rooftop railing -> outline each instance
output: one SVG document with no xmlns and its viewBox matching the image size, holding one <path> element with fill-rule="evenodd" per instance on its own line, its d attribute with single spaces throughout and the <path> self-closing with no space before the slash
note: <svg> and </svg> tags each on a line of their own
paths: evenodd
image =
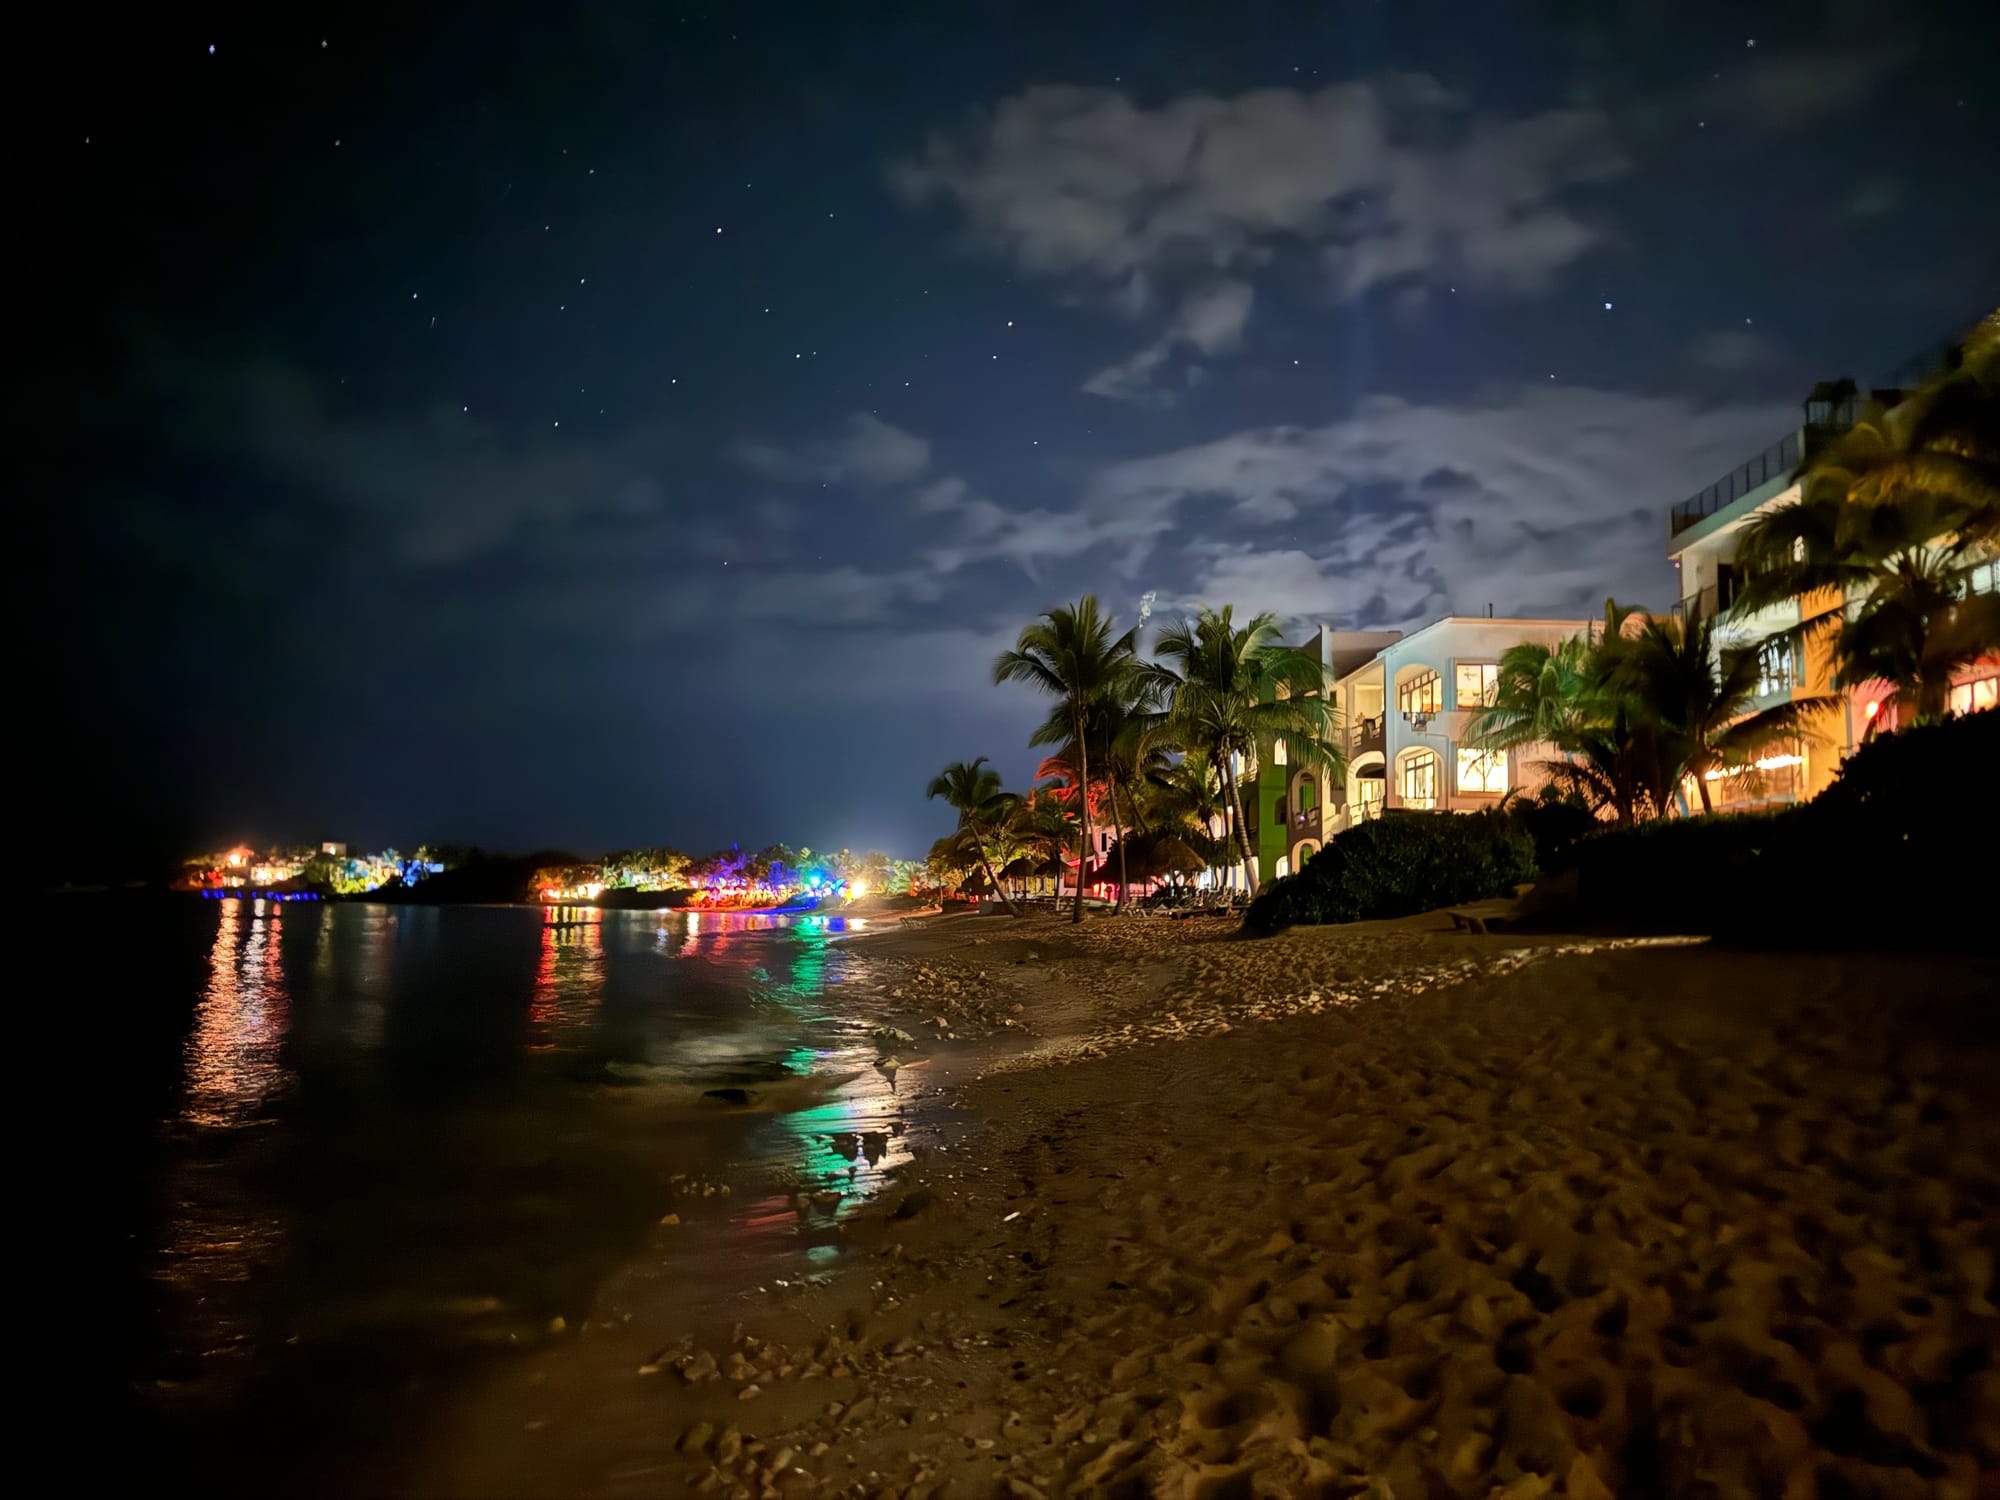
<svg viewBox="0 0 2000 1500">
<path fill-rule="evenodd" d="M 1670 512 L 1670 537 L 1677 535 L 1771 480 L 1790 475 L 1801 463 L 1801 433 L 1795 429 L 1756 456 L 1688 499 L 1674 506 Z"/>
</svg>

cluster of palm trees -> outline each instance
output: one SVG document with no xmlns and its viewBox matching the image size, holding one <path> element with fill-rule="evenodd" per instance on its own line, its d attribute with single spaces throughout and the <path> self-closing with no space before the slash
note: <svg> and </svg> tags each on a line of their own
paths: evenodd
<svg viewBox="0 0 2000 1500">
<path fill-rule="evenodd" d="M 1728 625 L 1795 600 L 1806 623 L 1801 649 L 1830 656 L 1834 689 L 1874 686 L 1902 725 L 1941 717 L 1954 674 L 2000 653 L 2000 594 L 1968 589 L 1969 568 L 2000 551 L 2000 312 L 1994 313 L 1962 344 L 1957 364 L 1893 406 L 1875 402 L 1853 427 L 1810 457 L 1801 472 L 1799 500 L 1755 515 L 1744 525 L 1735 563 L 1744 581 L 1725 618 L 1642 616 L 1608 601 L 1603 627 L 1552 648 L 1522 644 L 1502 654 L 1496 701 L 1471 719 L 1465 743 L 1492 750 L 1547 744 L 1560 755 L 1546 764 L 1554 784 L 1622 823 L 1689 810 L 1685 788 L 1691 781 L 1703 812 L 1712 810 L 1711 782 L 1725 776 L 1750 778 L 1773 748 L 1824 736 L 1844 701 L 1838 693 L 1794 693 L 1790 701 L 1752 712 L 1766 686 L 1765 665 L 1756 646 L 1727 644 Z"/>
<path fill-rule="evenodd" d="M 1026 683 L 1051 699 L 1050 712 L 1029 743 L 1049 749 L 1036 789 L 1025 795 L 1008 794 L 983 758 L 946 767 L 927 790 L 959 811 L 959 828 L 932 851 L 942 868 L 975 869 L 1012 911 L 1002 880 L 1024 855 L 1031 869 L 1060 871 L 1067 851 L 1078 851 L 1072 913 L 1080 921 L 1094 830 L 1106 820 L 1121 831 L 1116 846 L 1118 902 L 1123 903 L 1135 858 L 1145 872 L 1241 862 L 1252 893 L 1258 878 L 1238 776 L 1282 741 L 1292 762 L 1344 775 L 1335 714 L 1318 656 L 1281 644 L 1276 617 L 1266 612 L 1239 624 L 1230 605 L 1164 626 L 1145 657 L 1137 627 L 1121 632 L 1093 594 L 1041 615 L 994 664 L 995 683 Z"/>
<path fill-rule="evenodd" d="M 1502 652 L 1492 704 L 1473 712 L 1462 743 L 1492 753 L 1538 745 L 1557 752 L 1542 764 L 1552 785 L 1622 824 L 1689 809 L 1684 788 L 1692 780 L 1703 812 L 1712 810 L 1710 781 L 1722 775 L 1756 777 L 1758 760 L 1819 732 L 1818 718 L 1839 702 L 1828 694 L 1806 694 L 1760 711 L 1751 711 L 1763 688 L 1764 665 L 1756 648 L 1721 646 L 1714 619 L 1644 616 L 1608 600 L 1603 625 L 1553 647 L 1524 643 Z"/>
<path fill-rule="evenodd" d="M 1745 617 L 1778 602 L 1798 599 L 1815 618 L 1812 630 L 1832 651 L 1835 687 L 1880 686 L 1900 723 L 1937 719 L 1944 713 L 1953 675 L 2000 651 L 2000 595 L 1966 590 L 1968 567 L 2000 550 L 2000 309 L 1983 320 L 1958 350 L 1958 364 L 1892 407 L 1874 402 L 1852 429 L 1806 464 L 1799 502 L 1757 516 L 1745 527 L 1736 562 L 1747 576 L 1734 610 Z"/>
</svg>

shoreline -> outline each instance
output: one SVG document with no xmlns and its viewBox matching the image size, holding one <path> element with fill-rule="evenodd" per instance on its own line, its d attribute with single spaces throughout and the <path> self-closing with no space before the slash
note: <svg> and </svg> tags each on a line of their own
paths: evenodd
<svg viewBox="0 0 2000 1500">
<path fill-rule="evenodd" d="M 1967 1079 L 1995 1056 L 1993 1028 L 1965 1008 L 2000 977 L 1992 963 L 1754 955 L 1636 940 L 1450 936 L 1436 915 L 1232 942 L 1233 923 L 955 916 L 851 937 L 841 945 L 906 998 L 936 1056 L 904 1073 L 936 1118 L 892 1189 L 843 1224 L 841 1262 L 823 1279 L 736 1293 L 695 1314 L 636 1268 L 599 1295 L 634 1300 L 631 1323 L 595 1318 L 563 1345 L 512 1363 L 459 1412 L 411 1488 L 420 1494 L 1058 1494 L 1106 1491 L 1567 1495 L 1678 1493 L 1699 1478 L 1751 1486 L 1840 1479 L 1864 1493 L 1974 1494 L 2000 1461 L 2000 1385 L 1967 1362 L 2000 1336 L 1991 1276 L 1964 1206 L 2000 1203 L 2000 1128 Z M 1944 1269 L 1927 1269 L 1910 1246 L 1921 1231 Z"/>
</svg>

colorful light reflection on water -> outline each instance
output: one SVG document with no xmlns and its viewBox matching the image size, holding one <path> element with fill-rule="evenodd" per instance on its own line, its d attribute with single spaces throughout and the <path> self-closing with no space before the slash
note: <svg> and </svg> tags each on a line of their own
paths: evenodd
<svg viewBox="0 0 2000 1500">
<path fill-rule="evenodd" d="M 210 923 L 205 970 L 182 1041 L 155 1262 L 180 1367 L 233 1390 L 318 1347 L 384 1352 L 384 1379 L 404 1377 L 394 1362 L 433 1343 L 516 1342 L 517 1331 L 587 1315 L 592 1281 L 635 1254 L 685 1255 L 691 1286 L 807 1273 L 839 1257 L 837 1225 L 907 1154 L 905 1101 L 875 1062 L 869 1028 L 884 1019 L 875 988 L 846 982 L 856 968 L 836 939 L 862 925 L 837 914 L 665 913 L 554 907 L 441 909 L 243 900 L 189 903 L 189 919 Z M 733 1184 L 733 1194 L 686 1201 L 670 1183 L 675 1171 Z M 747 1087 L 759 1106 L 737 1111 L 701 1102 L 704 1089 Z M 670 1209 L 694 1228 L 663 1251 L 654 1225 Z"/>
</svg>

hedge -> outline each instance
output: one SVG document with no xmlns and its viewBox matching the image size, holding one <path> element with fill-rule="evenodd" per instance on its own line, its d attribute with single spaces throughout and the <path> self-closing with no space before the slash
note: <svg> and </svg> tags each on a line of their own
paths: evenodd
<svg viewBox="0 0 2000 1500">
<path fill-rule="evenodd" d="M 1828 789 L 1807 804 L 1764 814 L 1720 814 L 1605 831 L 1582 840 L 1569 854 L 1578 871 L 1578 912 L 1585 923 L 1641 930 L 1692 932 L 1754 946 L 1943 948 L 1992 947 L 2000 909 L 2000 854 L 1994 837 L 1996 791 L 2000 791 L 2000 713 L 1988 712 L 1913 728 L 1869 742 L 1847 760 Z"/>
<path fill-rule="evenodd" d="M 1392 811 L 1334 836 L 1297 874 L 1277 879 L 1256 897 L 1245 916 L 1245 933 L 1267 936 L 1289 926 L 1403 916 L 1505 893 L 1534 874 L 1534 842 L 1507 814 Z"/>
</svg>

